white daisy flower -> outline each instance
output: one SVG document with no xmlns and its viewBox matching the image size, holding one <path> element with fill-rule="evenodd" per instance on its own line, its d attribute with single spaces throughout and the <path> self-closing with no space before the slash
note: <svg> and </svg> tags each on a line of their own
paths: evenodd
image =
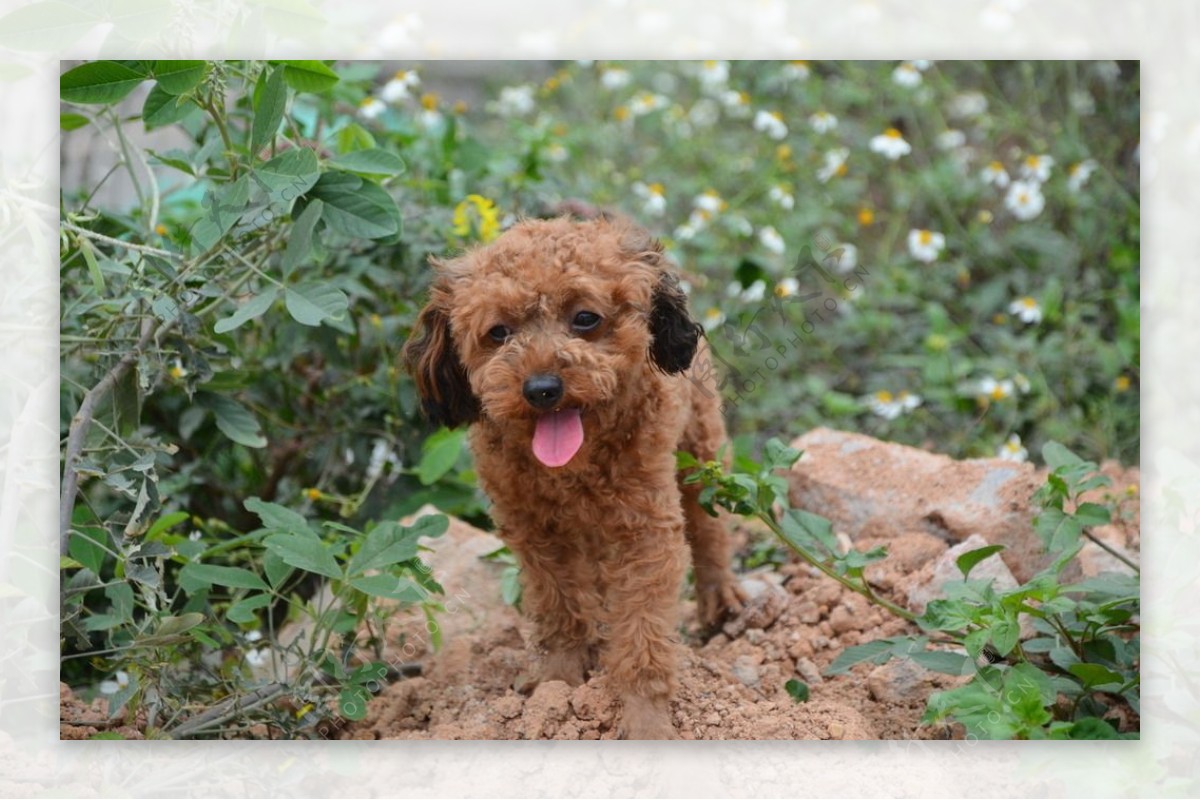
<svg viewBox="0 0 1200 800">
<path fill-rule="evenodd" d="M 988 110 L 988 101 L 985 95 L 976 91 L 962 93 L 954 97 L 949 105 L 949 115 L 954 118 L 968 118 L 980 116 Z"/>
<path fill-rule="evenodd" d="M 1051 156 L 1047 155 L 1031 155 L 1026 157 L 1021 167 L 1020 173 L 1022 177 L 1039 183 L 1043 183 L 1048 179 L 1051 169 L 1055 162 Z"/>
<path fill-rule="evenodd" d="M 733 118 L 746 118 L 750 116 L 750 100 L 749 96 L 746 92 L 729 89 L 721 92 L 719 98 L 721 104 Z"/>
<path fill-rule="evenodd" d="M 643 208 L 643 213 L 652 216 L 659 216 L 663 214 L 666 208 L 665 189 L 661 183 L 654 183 L 648 184 L 638 181 L 632 185 L 633 192 L 644 201 Z"/>
<path fill-rule="evenodd" d="M 798 61 L 790 61 L 784 65 L 780 73 L 782 78 L 786 81 L 796 80 L 803 81 L 810 77 L 811 71 L 807 61 L 800 60 Z"/>
<path fill-rule="evenodd" d="M 522 85 L 505 87 L 501 89 L 497 100 L 489 105 L 490 109 L 502 116 L 523 116 L 533 111 L 536 107 L 534 96 L 535 88 L 531 83 Z"/>
<path fill-rule="evenodd" d="M 261 640 L 263 637 L 261 630 L 253 630 L 245 633 L 245 638 L 247 642 L 255 642 Z M 382 439 L 377 441 L 383 441 Z"/>
<path fill-rule="evenodd" d="M 829 256 L 836 256 L 834 260 L 834 269 L 841 274 L 845 274 L 850 272 L 858 265 L 858 251 L 855 245 L 847 243 L 843 243 L 838 245 L 830 252 Z"/>
<path fill-rule="evenodd" d="M 910 62 L 913 66 L 913 67 L 922 72 L 928 70 L 934 62 L 932 60 L 922 59 L 917 59 Z"/>
<path fill-rule="evenodd" d="M 939 149 L 946 150 L 951 150 L 962 147 L 966 142 L 966 135 L 961 130 L 955 129 L 949 129 L 939 134 L 936 139 L 936 144 Z"/>
<path fill-rule="evenodd" d="M 942 233 L 921 229 L 911 229 L 907 239 L 907 244 L 911 256 L 917 260 L 926 263 L 930 263 L 937 259 L 941 251 L 945 246 L 945 238 Z"/>
<path fill-rule="evenodd" d="M 385 103 L 375 97 L 366 97 L 360 104 L 357 112 L 359 117 L 367 121 L 374 120 L 386 111 L 387 107 Z"/>
<path fill-rule="evenodd" d="M 1028 458 L 1028 453 L 1026 448 L 1022 446 L 1021 437 L 1016 434 L 1012 434 L 1003 445 L 1000 446 L 997 451 L 997 457 L 1003 460 L 1018 462 L 1025 462 Z"/>
<path fill-rule="evenodd" d="M 436 109 L 425 108 L 420 114 L 418 118 L 423 127 L 428 131 L 434 130 L 440 127 L 444 119 L 443 115 Z"/>
<path fill-rule="evenodd" d="M 102 694 L 111 695 L 115 694 L 129 685 L 130 679 L 128 673 L 119 669 L 114 675 L 112 679 L 102 681 L 99 686 L 99 690 Z"/>
<path fill-rule="evenodd" d="M 895 395 L 886 390 L 881 390 L 863 399 L 871 411 L 887 420 L 893 420 L 902 415 L 908 413 L 921 405 L 923 401 L 919 395 L 912 394 L 906 391 L 902 391 Z"/>
<path fill-rule="evenodd" d="M 721 312 L 719 308 L 711 307 L 706 310 L 702 321 L 702 325 L 706 331 L 712 331 L 724 323 L 727 317 Z"/>
<path fill-rule="evenodd" d="M 719 194 L 713 189 L 708 189 L 693 199 L 693 206 L 697 209 L 708 212 L 710 215 L 715 214 L 725 208 L 726 204 Z"/>
<path fill-rule="evenodd" d="M 760 110 L 755 114 L 753 125 L 755 131 L 766 132 L 769 137 L 777 141 L 787 137 L 788 129 L 779 112 Z"/>
<path fill-rule="evenodd" d="M 1042 310 L 1037 300 L 1029 296 L 1025 296 L 1018 299 L 1009 304 L 1008 309 L 1009 313 L 1018 317 L 1023 323 L 1030 324 L 1034 324 L 1038 323 L 1042 320 L 1043 314 Z"/>
<path fill-rule="evenodd" d="M 630 111 L 635 117 L 645 115 L 666 107 L 669 103 L 668 99 L 662 95 L 644 91 L 638 93 L 630 100 L 629 105 Z"/>
<path fill-rule="evenodd" d="M 1077 193 L 1081 190 L 1097 167 L 1097 162 L 1091 159 L 1085 159 L 1084 161 L 1071 165 L 1068 169 L 1068 187 L 1070 191 Z"/>
<path fill-rule="evenodd" d="M 850 151 L 846 148 L 834 148 L 825 153 L 823 166 L 817 171 L 817 177 L 820 182 L 826 183 L 835 176 L 843 174 L 845 170 L 845 165 Z"/>
<path fill-rule="evenodd" d="M 768 191 L 768 198 L 785 210 L 792 210 L 794 207 L 794 197 L 786 187 L 779 185 L 775 185 Z"/>
<path fill-rule="evenodd" d="M 993 160 L 980 172 L 980 179 L 987 185 L 994 185 L 1001 189 L 1009 185 L 1010 178 L 1002 163 L 999 161 Z"/>
<path fill-rule="evenodd" d="M 412 91 L 420 85 L 419 77 L 416 71 L 410 70 L 400 70 L 383 86 L 379 93 L 380 98 L 386 103 L 393 104 L 412 97 Z"/>
<path fill-rule="evenodd" d="M 723 88 L 728 81 L 729 75 L 729 61 L 709 60 L 701 63 L 698 75 L 701 83 L 705 88 L 710 90 Z"/>
<path fill-rule="evenodd" d="M 774 288 L 774 294 L 778 297 L 783 298 L 792 296 L 798 293 L 799 283 L 797 279 L 793 277 L 788 277 L 779 281 Z"/>
<path fill-rule="evenodd" d="M 905 155 L 911 153 L 912 147 L 903 137 L 900 131 L 894 128 L 888 128 L 885 132 L 872 138 L 869 144 L 871 150 L 884 156 L 891 160 L 896 160 Z"/>
<path fill-rule="evenodd" d="M 819 134 L 827 133 L 836 129 L 838 125 L 838 120 L 836 116 L 826 111 L 817 111 L 809 117 L 809 123 L 813 130 Z"/>
<path fill-rule="evenodd" d="M 245 652 L 245 658 L 247 663 L 254 668 L 262 668 L 267 662 L 268 649 L 264 648 L 258 649 L 250 649 Z"/>
<path fill-rule="evenodd" d="M 766 285 L 764 280 L 760 279 L 755 281 L 748 287 L 740 293 L 739 298 L 742 302 L 749 303 L 754 303 L 761 302 L 765 296 L 766 290 Z"/>
<path fill-rule="evenodd" d="M 922 81 L 921 72 L 910 62 L 903 62 L 895 68 L 892 74 L 892 79 L 894 83 L 907 88 L 912 88 L 918 86 Z"/>
<path fill-rule="evenodd" d="M 689 223 L 686 223 L 677 227 L 674 232 L 674 236 L 677 240 L 686 241 L 693 239 L 698 232 L 697 228 Z"/>
<path fill-rule="evenodd" d="M 600 81 L 602 86 L 610 91 L 619 89 L 627 85 L 630 81 L 630 74 L 626 70 L 616 67 L 608 67 L 601 70 Z"/>
<path fill-rule="evenodd" d="M 695 103 L 687 113 L 687 117 L 690 122 L 698 127 L 710 127 L 718 121 L 720 116 L 720 108 L 716 102 L 708 98 L 701 98 Z"/>
<path fill-rule="evenodd" d="M 777 255 L 782 255 L 786 249 L 784 240 L 774 227 L 770 226 L 766 226 L 759 230 L 758 237 L 761 244 L 769 251 Z"/>
<path fill-rule="evenodd" d="M 998 381 L 990 376 L 981 380 L 977 388 L 976 393 L 977 397 L 984 400 L 995 401 L 1000 401 L 1011 397 L 1014 391 L 1014 384 L 1012 380 L 1006 379 Z"/>
<path fill-rule="evenodd" d="M 1013 182 L 1009 188 L 1004 202 L 1007 209 L 1018 219 L 1025 221 L 1035 218 L 1041 213 L 1045 205 L 1045 201 L 1038 182 L 1031 180 Z"/>
</svg>

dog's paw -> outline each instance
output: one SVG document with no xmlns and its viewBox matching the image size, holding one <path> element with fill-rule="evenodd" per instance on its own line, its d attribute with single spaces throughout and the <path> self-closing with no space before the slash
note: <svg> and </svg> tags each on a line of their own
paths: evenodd
<svg viewBox="0 0 1200 800">
<path fill-rule="evenodd" d="M 717 627 L 728 618 L 734 617 L 743 610 L 747 596 L 731 573 L 697 584 L 697 608 L 701 626 L 711 629 Z"/>
<path fill-rule="evenodd" d="M 618 731 L 619 738 L 631 740 L 671 740 L 680 738 L 666 709 L 643 700 L 641 701 L 626 701 Z"/>
</svg>

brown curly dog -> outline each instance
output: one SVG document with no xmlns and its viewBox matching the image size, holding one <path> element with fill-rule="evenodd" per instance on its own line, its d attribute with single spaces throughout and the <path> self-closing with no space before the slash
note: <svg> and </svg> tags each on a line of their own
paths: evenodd
<svg viewBox="0 0 1200 800">
<path fill-rule="evenodd" d="M 596 653 L 623 705 L 621 732 L 625 738 L 677 738 L 668 711 L 677 661 L 677 607 L 690 543 L 701 620 L 710 624 L 740 607 L 741 595 L 731 571 L 727 530 L 697 504 L 698 487 L 679 485 L 674 452 L 684 449 L 702 460 L 714 459 L 726 435 L 712 378 L 691 367 L 702 337 L 660 244 L 631 223 L 603 218 L 582 222 L 561 219 L 521 222 L 494 242 L 436 266 L 438 274 L 405 355 L 429 418 L 446 425 L 472 424 L 469 437 L 482 487 L 493 501 L 492 516 L 521 566 L 524 608 L 535 622 L 538 644 L 545 652 L 540 679 L 582 683 Z"/>
</svg>

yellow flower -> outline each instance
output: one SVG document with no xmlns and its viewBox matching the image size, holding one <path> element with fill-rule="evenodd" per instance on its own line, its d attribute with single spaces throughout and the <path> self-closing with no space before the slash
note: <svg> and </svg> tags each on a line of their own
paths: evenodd
<svg viewBox="0 0 1200 800">
<path fill-rule="evenodd" d="M 494 202 L 478 194 L 472 194 L 456 205 L 453 215 L 453 227 L 452 231 L 456 236 L 465 237 L 469 235 L 471 228 L 469 212 L 470 208 L 474 207 L 479 219 L 479 237 L 484 243 L 489 242 L 498 236 L 500 229 L 497 209 Z"/>
<path fill-rule="evenodd" d="M 453 104 L 452 110 L 456 114 L 461 115 L 466 113 L 469 109 L 468 105 L 465 101 L 459 100 Z"/>
<path fill-rule="evenodd" d="M 792 149 L 790 145 L 785 144 L 781 144 L 776 147 L 776 156 L 779 161 L 784 162 L 789 160 L 792 156 Z"/>
<path fill-rule="evenodd" d="M 379 314 L 372 313 L 369 318 L 371 325 L 377 328 L 382 328 L 382 320 Z"/>
<path fill-rule="evenodd" d="M 427 93 L 422 96 L 420 101 L 423 108 L 427 110 L 437 110 L 439 99 L 437 93 Z"/>
<path fill-rule="evenodd" d="M 615 119 L 622 122 L 628 119 L 630 115 L 630 110 L 627 106 L 621 105 L 616 108 L 613 113 Z"/>
<path fill-rule="evenodd" d="M 1119 375 L 1114 382 L 1114 389 L 1118 392 L 1125 392 L 1131 388 L 1131 379 L 1126 375 Z"/>
<path fill-rule="evenodd" d="M 168 230 L 165 225 L 160 223 L 155 226 L 155 233 L 161 236 L 167 235 Z"/>
<path fill-rule="evenodd" d="M 303 495 L 309 500 L 314 502 L 320 500 L 322 496 L 322 491 L 311 487 L 304 490 Z"/>
<path fill-rule="evenodd" d="M 865 207 L 859 209 L 857 217 L 860 225 L 865 227 L 871 225 L 875 219 L 875 215 L 872 209 Z"/>
</svg>

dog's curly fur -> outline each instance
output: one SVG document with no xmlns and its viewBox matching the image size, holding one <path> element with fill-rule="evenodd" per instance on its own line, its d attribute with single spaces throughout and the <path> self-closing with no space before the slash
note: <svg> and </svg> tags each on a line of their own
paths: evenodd
<svg viewBox="0 0 1200 800">
<path fill-rule="evenodd" d="M 715 458 L 726 435 L 712 378 L 691 366 L 698 350 L 706 347 L 660 244 L 630 222 L 601 218 L 583 222 L 564 219 L 522 221 L 494 242 L 447 262 L 436 262 L 437 276 L 405 355 L 429 418 L 446 425 L 471 424 L 470 440 L 482 486 L 493 502 L 492 515 L 521 566 L 524 608 L 534 621 L 544 660 L 540 679 L 581 684 L 596 655 L 623 701 L 622 734 L 628 738 L 674 738 L 667 705 L 674 685 L 678 601 L 690 543 L 701 621 L 711 624 L 740 607 L 741 595 L 731 571 L 727 530 L 697 505 L 698 487 L 679 484 L 674 453 L 684 449 L 703 461 Z M 522 388 L 531 376 L 560 376 L 565 393 L 557 407 L 580 410 L 585 437 L 581 449 L 562 467 L 548 468 L 535 457 L 530 444 L 541 412 L 527 400 Z M 581 310 L 600 315 L 597 329 L 580 333 L 571 324 Z M 493 335 L 500 324 L 510 335 L 500 342 Z"/>
</svg>

